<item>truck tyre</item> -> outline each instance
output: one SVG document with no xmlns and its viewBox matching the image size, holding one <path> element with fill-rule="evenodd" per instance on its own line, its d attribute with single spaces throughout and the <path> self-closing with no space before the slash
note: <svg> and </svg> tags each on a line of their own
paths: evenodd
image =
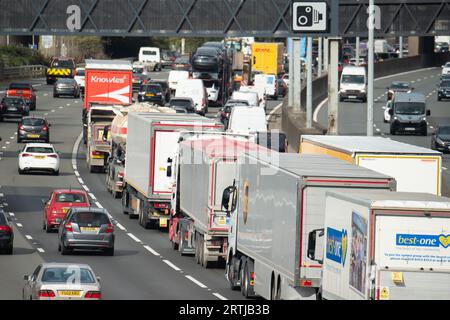
<svg viewBox="0 0 450 320">
<path fill-rule="evenodd" d="M 201 261 L 201 266 L 206 269 L 210 268 L 212 263 L 212 262 L 207 260 L 207 255 L 206 242 L 205 242 L 203 237 L 201 237 L 201 253 L 200 257 Z"/>
<path fill-rule="evenodd" d="M 144 210 L 140 210 L 142 211 L 139 213 L 139 224 L 145 229 L 149 229 L 149 224 L 148 217 L 142 212 Z"/>
<path fill-rule="evenodd" d="M 228 260 L 230 261 L 227 265 L 227 276 L 230 287 L 231 290 L 235 291 L 240 289 L 240 287 L 236 285 L 237 281 L 236 280 L 236 276 L 234 268 L 235 263 L 235 259 L 233 256 L 232 258 Z"/>
<path fill-rule="evenodd" d="M 421 135 L 423 136 L 427 136 L 428 134 L 427 129 L 425 126 L 424 129 L 422 131 Z"/>
<path fill-rule="evenodd" d="M 195 235 L 195 260 L 197 264 L 200 264 L 200 246 L 199 235 L 197 232 Z"/>
<path fill-rule="evenodd" d="M 115 200 L 116 199 L 120 199 L 122 196 L 122 192 L 119 192 L 114 190 L 113 189 L 112 194 Z"/>
<path fill-rule="evenodd" d="M 245 292 L 246 288 L 249 288 L 245 286 L 246 277 L 247 261 L 246 257 L 241 264 L 240 272 L 241 286 L 241 292 L 244 297 L 248 296 L 247 295 L 247 292 Z"/>
<path fill-rule="evenodd" d="M 128 195 L 129 196 L 127 191 L 125 189 L 122 194 L 122 210 L 123 214 L 129 214 L 129 210 L 127 204 L 128 200 L 127 202 Z"/>
</svg>

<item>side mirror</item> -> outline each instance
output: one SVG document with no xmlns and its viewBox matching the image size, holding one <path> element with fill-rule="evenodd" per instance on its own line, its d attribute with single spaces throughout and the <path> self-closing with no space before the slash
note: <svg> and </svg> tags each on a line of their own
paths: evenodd
<svg viewBox="0 0 450 320">
<path fill-rule="evenodd" d="M 320 249 L 318 253 L 316 249 L 318 244 L 320 244 L 320 240 L 324 235 L 324 229 L 316 229 L 318 230 L 314 230 L 309 233 L 308 242 L 307 255 L 309 259 L 319 262 L 321 265 L 323 262 L 323 253 Z M 321 247 L 320 245 L 319 248 Z"/>
<path fill-rule="evenodd" d="M 101 282 L 101 279 L 98 275 L 96 278 L 98 282 Z"/>
<path fill-rule="evenodd" d="M 48 123 L 48 127 L 51 127 L 53 125 L 49 124 Z"/>
<path fill-rule="evenodd" d="M 24 275 L 23 278 L 25 281 L 30 281 L 30 275 Z"/>
<path fill-rule="evenodd" d="M 426 111 L 426 116 L 431 116 L 431 111 L 429 110 Z"/>
<path fill-rule="evenodd" d="M 45 206 L 48 202 L 49 200 L 50 199 L 46 199 L 42 198 L 41 201 Z"/>
<path fill-rule="evenodd" d="M 394 115 L 394 111 L 391 107 L 391 109 L 389 109 L 389 115 L 392 116 Z"/>
<path fill-rule="evenodd" d="M 236 209 L 237 191 L 237 189 L 234 184 L 233 186 L 228 187 L 224 190 L 222 198 L 222 207 L 228 214 L 228 215 Z"/>
</svg>

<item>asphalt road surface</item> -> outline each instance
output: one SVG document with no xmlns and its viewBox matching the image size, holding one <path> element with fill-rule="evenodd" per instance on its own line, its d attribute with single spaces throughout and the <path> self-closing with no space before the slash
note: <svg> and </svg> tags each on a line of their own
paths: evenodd
<svg viewBox="0 0 450 320">
<path fill-rule="evenodd" d="M 0 255 L 0 300 L 22 298 L 23 274 L 31 274 L 40 262 L 88 263 L 101 278 L 103 299 L 153 299 L 157 300 L 198 299 L 204 300 L 231 299 L 242 299 L 240 292 L 230 290 L 225 279 L 223 267 L 204 269 L 196 264 L 193 257 L 181 256 L 171 248 L 167 233 L 155 230 L 144 230 L 136 220 L 131 220 L 121 212 L 120 200 L 113 199 L 105 187 L 105 175 L 88 173 L 85 163 L 85 156 L 83 145 L 77 148 L 82 126 L 81 122 L 82 102 L 79 98 L 52 98 L 52 86 L 45 85 L 45 79 L 33 80 L 37 91 L 37 110 L 31 114 L 47 117 L 51 125 L 51 142 L 61 154 L 60 176 L 40 174 L 19 175 L 17 171 L 18 165 L 18 151 L 25 145 L 16 143 L 17 120 L 10 120 L 0 123 L 0 136 L 3 140 L 0 144 L 0 204 L 13 219 L 15 232 L 15 247 L 13 256 Z M 93 202 L 107 209 L 115 220 L 115 255 L 111 257 L 93 254 L 77 253 L 72 256 L 62 256 L 57 250 L 57 233 L 47 234 L 42 227 L 43 206 L 42 199 L 47 199 L 52 190 L 59 188 L 81 188 L 83 184 L 88 189 Z M 270 101 L 267 108 L 268 114 L 282 101 Z M 168 72 L 152 74 L 154 79 L 167 79 Z M 214 117 L 219 109 L 210 107 L 208 117 Z M 0 86 L 0 92 L 5 89 Z"/>
</svg>

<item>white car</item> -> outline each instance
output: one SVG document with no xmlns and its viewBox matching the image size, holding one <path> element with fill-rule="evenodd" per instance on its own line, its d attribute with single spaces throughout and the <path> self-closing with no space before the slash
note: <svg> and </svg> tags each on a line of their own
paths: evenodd
<svg viewBox="0 0 450 320">
<path fill-rule="evenodd" d="M 26 145 L 19 154 L 19 166 L 18 171 L 22 176 L 25 172 L 34 171 L 47 171 L 52 173 L 55 175 L 59 175 L 60 158 L 53 145 L 50 144 L 32 143 Z"/>
<path fill-rule="evenodd" d="M 384 123 L 390 123 L 391 118 L 391 114 L 390 116 L 389 112 L 391 108 L 391 101 L 388 101 L 385 107 L 383 107 L 384 111 Z"/>
<path fill-rule="evenodd" d="M 442 75 L 450 75 L 450 62 L 448 62 L 443 66 L 442 67 Z"/>
<path fill-rule="evenodd" d="M 75 74 L 74 79 L 75 80 L 82 91 L 83 92 L 84 92 L 85 84 L 85 68 L 78 68 L 75 70 Z"/>
<path fill-rule="evenodd" d="M 90 265 L 69 263 L 43 263 L 36 268 L 32 275 L 24 275 L 25 284 L 22 291 L 23 299 L 26 300 L 101 300 L 101 291 L 100 278 L 96 276 Z"/>
</svg>

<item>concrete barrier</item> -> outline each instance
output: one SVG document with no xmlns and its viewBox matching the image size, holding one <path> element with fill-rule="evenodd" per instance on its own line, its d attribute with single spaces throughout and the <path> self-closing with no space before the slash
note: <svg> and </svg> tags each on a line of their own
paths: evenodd
<svg viewBox="0 0 450 320">
<path fill-rule="evenodd" d="M 0 80 L 17 79 L 28 79 L 40 77 L 45 77 L 46 67 L 41 65 L 26 65 L 28 66 L 12 67 L 0 67 Z"/>
<path fill-rule="evenodd" d="M 375 64 L 375 78 L 398 74 L 399 73 L 417 70 L 432 67 L 440 67 L 450 60 L 450 52 L 444 53 L 429 54 L 382 61 Z M 298 151 L 299 141 L 299 137 L 304 134 L 325 134 L 327 129 L 322 127 L 317 123 L 313 123 L 314 129 L 306 129 L 305 125 L 306 117 L 305 111 L 307 91 L 304 86 L 301 93 L 301 102 L 302 110 L 298 111 L 288 106 L 288 100 L 285 98 L 282 109 L 282 129 L 287 135 L 289 143 L 295 151 Z M 313 89 L 313 112 L 317 107 L 328 95 L 328 75 L 325 75 L 314 80 L 312 85 Z"/>
</svg>

